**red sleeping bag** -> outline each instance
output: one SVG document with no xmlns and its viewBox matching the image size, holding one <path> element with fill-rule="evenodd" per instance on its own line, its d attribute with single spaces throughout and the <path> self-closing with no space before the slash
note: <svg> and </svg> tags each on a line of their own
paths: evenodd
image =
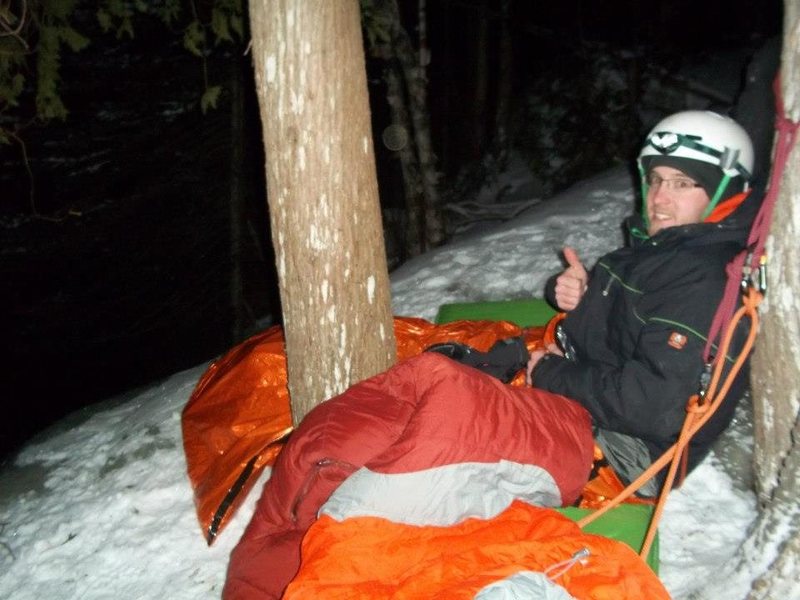
<svg viewBox="0 0 800 600">
<path fill-rule="evenodd" d="M 518 500 L 545 506 L 559 506 L 576 500 L 591 468 L 593 451 L 589 414 L 579 405 L 563 397 L 528 388 L 508 386 L 491 377 L 431 352 L 405 361 L 385 373 L 352 386 L 348 391 L 318 406 L 304 419 L 276 460 L 270 480 L 266 484 L 253 519 L 232 555 L 224 596 L 228 599 L 279 598 L 300 567 L 300 543 L 321 509 L 339 522 L 351 517 L 377 516 L 391 523 L 446 527 L 458 524 L 467 516 L 489 520 Z"/>
</svg>

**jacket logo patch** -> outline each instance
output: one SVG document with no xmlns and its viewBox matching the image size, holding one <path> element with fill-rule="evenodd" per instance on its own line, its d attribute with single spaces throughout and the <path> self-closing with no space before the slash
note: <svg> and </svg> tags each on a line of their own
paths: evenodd
<svg viewBox="0 0 800 600">
<path fill-rule="evenodd" d="M 677 332 L 672 332 L 668 340 L 668 345 L 677 350 L 682 350 L 686 344 L 688 340 L 687 336 Z"/>
</svg>

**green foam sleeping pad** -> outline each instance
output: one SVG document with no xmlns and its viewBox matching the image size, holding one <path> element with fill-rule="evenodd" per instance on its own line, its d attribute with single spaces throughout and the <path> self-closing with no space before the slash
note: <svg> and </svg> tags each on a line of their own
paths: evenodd
<svg viewBox="0 0 800 600">
<path fill-rule="evenodd" d="M 545 325 L 557 312 L 542 298 L 518 299 L 517 300 L 452 303 L 440 306 L 435 322 L 439 324 L 447 323 L 459 320 L 474 320 L 509 321 L 522 327 L 539 326 Z"/>
<path fill-rule="evenodd" d="M 583 528 L 585 532 L 604 536 L 624 543 L 639 553 L 645 538 L 653 510 L 653 506 L 637 504 L 627 504 L 623 503 Z M 656 535 L 647 557 L 646 562 L 657 575 L 659 570 L 659 536 Z M 564 507 L 557 510 L 572 520 L 577 521 L 593 511 L 575 507 Z"/>
</svg>

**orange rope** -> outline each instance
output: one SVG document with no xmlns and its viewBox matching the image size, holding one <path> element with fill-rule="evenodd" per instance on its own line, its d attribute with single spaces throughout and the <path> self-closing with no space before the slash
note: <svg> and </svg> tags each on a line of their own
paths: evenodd
<svg viewBox="0 0 800 600">
<path fill-rule="evenodd" d="M 672 487 L 681 458 L 694 434 L 709 420 L 726 396 L 735 378 L 744 364 L 755 342 L 759 321 L 757 309 L 763 298 L 763 294 L 750 286 L 743 300 L 743 305 L 736 311 L 727 328 L 715 362 L 711 381 L 702 403 L 698 395 L 692 395 L 687 404 L 687 415 L 676 443 L 671 447 L 644 472 L 606 505 L 578 521 L 579 527 L 584 527 L 627 499 L 671 462 L 670 467 L 656 505 L 639 556 L 646 557 L 650 551 L 665 504 L 667 496 Z M 717 394 L 717 387 L 721 380 L 727 354 L 737 325 L 744 316 L 749 317 L 751 324 L 745 343 Z"/>
</svg>

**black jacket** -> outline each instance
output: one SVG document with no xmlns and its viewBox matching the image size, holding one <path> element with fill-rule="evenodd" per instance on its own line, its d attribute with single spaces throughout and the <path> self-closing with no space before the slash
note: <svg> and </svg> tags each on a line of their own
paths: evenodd
<svg viewBox="0 0 800 600">
<path fill-rule="evenodd" d="M 587 290 L 580 303 L 563 321 L 566 343 L 574 355 L 571 359 L 547 354 L 533 372 L 534 385 L 577 400 L 592 414 L 595 426 L 639 438 L 647 447 L 653 461 L 676 441 L 684 419 L 687 400 L 698 391 L 704 367 L 702 356 L 708 333 L 727 281 L 725 266 L 744 246 L 748 230 L 730 217 L 721 223 L 680 226 L 665 229 L 650 238 L 635 240 L 630 247 L 621 248 L 602 257 L 592 270 Z M 694 467 L 707 453 L 711 444 L 730 422 L 737 402 L 746 389 L 748 378 L 746 368 L 741 371 L 722 406 L 691 442 L 688 467 Z M 546 290 L 549 300 L 554 304 L 554 278 Z M 634 216 L 628 228 L 642 228 L 641 219 Z"/>
</svg>

